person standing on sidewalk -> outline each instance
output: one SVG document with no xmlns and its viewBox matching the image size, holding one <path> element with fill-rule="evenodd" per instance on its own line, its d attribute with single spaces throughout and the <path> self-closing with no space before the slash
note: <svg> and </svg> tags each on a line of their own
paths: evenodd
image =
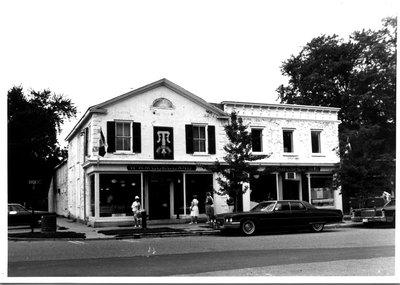
<svg viewBox="0 0 400 285">
<path fill-rule="evenodd" d="M 139 222 L 140 214 L 140 207 L 141 209 L 140 198 L 137 196 L 136 196 L 134 201 L 131 206 L 133 214 L 134 220 L 134 227 L 139 227 L 140 225 L 140 220 Z"/>
<path fill-rule="evenodd" d="M 199 210 L 198 206 L 199 202 L 197 199 L 197 195 L 193 195 L 193 200 L 192 200 L 190 209 L 191 211 L 190 215 L 191 217 L 191 222 L 188 224 L 193 224 L 193 223 L 197 224 L 197 219 L 199 215 Z"/>
<path fill-rule="evenodd" d="M 213 218 L 214 212 L 213 199 L 210 192 L 207 192 L 206 196 L 205 205 L 205 210 L 207 217 L 207 223 L 210 223 L 211 221 L 212 216 Z"/>
</svg>

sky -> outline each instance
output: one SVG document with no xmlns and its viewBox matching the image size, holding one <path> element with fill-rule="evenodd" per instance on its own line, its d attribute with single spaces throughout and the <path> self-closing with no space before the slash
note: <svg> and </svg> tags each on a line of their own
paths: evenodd
<svg viewBox="0 0 400 285">
<path fill-rule="evenodd" d="M 277 103 L 277 89 L 280 84 L 285 84 L 288 78 L 282 76 L 280 69 L 283 62 L 299 52 L 312 38 L 325 34 L 330 35 L 336 34 L 347 40 L 352 32 L 364 29 L 379 29 L 383 18 L 396 15 L 398 6 L 394 0 L 317 0 L 282 0 L 278 1 L 258 0 L 212 0 L 192 1 L 188 0 L 106 1 L 39 1 L 0 1 L 0 34 L 2 41 L 0 48 L 0 92 L 5 95 L 13 86 L 22 86 L 27 94 L 30 89 L 37 90 L 47 89 L 71 99 L 78 109 L 77 118 L 65 124 L 59 138 L 60 144 L 65 145 L 64 138 L 89 107 L 160 79 L 166 78 L 209 102 L 234 101 Z"/>
</svg>

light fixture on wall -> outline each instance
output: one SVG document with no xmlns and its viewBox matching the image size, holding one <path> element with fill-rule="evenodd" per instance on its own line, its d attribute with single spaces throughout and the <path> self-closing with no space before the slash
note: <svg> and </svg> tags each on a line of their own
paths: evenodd
<svg viewBox="0 0 400 285">
<path fill-rule="evenodd" d="M 255 174 L 254 173 L 253 178 L 257 179 L 261 176 L 259 174 Z"/>
<path fill-rule="evenodd" d="M 134 182 L 131 183 L 132 186 L 136 186 L 136 183 Z"/>
<path fill-rule="evenodd" d="M 116 179 L 112 179 L 111 182 L 112 183 L 114 184 L 118 182 L 117 181 Z"/>
</svg>

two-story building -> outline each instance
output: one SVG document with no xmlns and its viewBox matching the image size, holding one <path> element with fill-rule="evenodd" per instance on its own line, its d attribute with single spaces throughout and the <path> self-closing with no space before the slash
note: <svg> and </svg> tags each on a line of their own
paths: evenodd
<svg viewBox="0 0 400 285">
<path fill-rule="evenodd" d="M 250 190 L 243 195 L 243 210 L 249 210 L 254 203 L 269 199 L 301 199 L 322 207 L 342 208 L 340 189 L 332 188 L 333 170 L 339 159 L 336 152 L 338 145 L 338 108 L 277 104 L 267 104 L 225 101 L 217 104 L 207 102 L 165 78 L 89 108 L 67 136 L 69 156 L 67 160 L 58 167 L 49 192 L 50 210 L 62 215 L 73 217 L 96 227 L 112 223 L 132 223 L 131 205 L 135 196 L 139 196 L 150 220 L 181 219 L 189 217 L 188 205 L 195 193 L 200 201 L 200 212 L 204 214 L 204 202 L 206 193 L 218 189 L 217 174 L 206 170 L 203 165 L 212 165 L 217 159 L 222 162 L 224 154 L 223 147 L 228 141 L 223 127 L 229 123 L 230 113 L 234 110 L 248 125 L 252 135 L 253 153 L 258 154 L 272 154 L 267 158 L 253 162 L 259 166 L 259 175 L 254 175 L 249 186 Z M 227 212 L 226 197 L 214 193 L 215 213 Z"/>
</svg>

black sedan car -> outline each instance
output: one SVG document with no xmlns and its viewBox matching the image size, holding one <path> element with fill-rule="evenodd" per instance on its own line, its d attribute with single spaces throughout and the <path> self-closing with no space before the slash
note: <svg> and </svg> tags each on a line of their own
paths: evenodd
<svg viewBox="0 0 400 285">
<path fill-rule="evenodd" d="M 341 223 L 343 220 L 343 214 L 341 210 L 333 209 L 319 209 L 305 201 L 291 200 L 275 200 L 273 201 L 265 201 L 260 203 L 249 211 L 245 212 L 227 213 L 216 215 L 214 220 L 213 227 L 222 231 L 232 229 L 239 230 L 245 235 L 253 235 L 258 229 L 281 228 L 308 228 L 314 232 L 321 232 L 325 224 L 334 223 Z"/>
<path fill-rule="evenodd" d="M 391 199 L 390 201 L 386 201 L 384 205 L 367 204 L 365 208 L 357 209 L 353 210 L 351 220 L 354 222 L 361 222 L 367 225 L 384 224 L 388 224 L 395 228 L 395 199 Z"/>
<path fill-rule="evenodd" d="M 34 226 L 39 226 L 41 222 L 41 217 L 44 215 L 48 215 L 49 213 L 45 211 L 34 211 L 34 215 L 32 217 L 32 211 L 27 209 L 23 206 L 19 204 L 14 203 L 10 203 L 9 205 L 8 203 L 8 226 L 30 225 L 31 225 L 32 221 Z"/>
</svg>

